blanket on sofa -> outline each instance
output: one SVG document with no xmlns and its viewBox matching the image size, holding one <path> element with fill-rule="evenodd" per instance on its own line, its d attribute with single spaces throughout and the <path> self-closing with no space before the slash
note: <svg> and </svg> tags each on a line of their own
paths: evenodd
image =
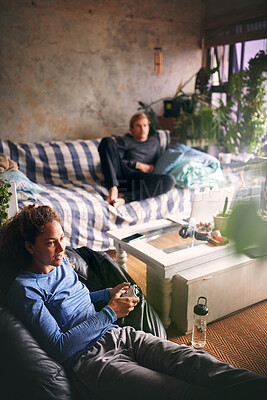
<svg viewBox="0 0 267 400">
<path fill-rule="evenodd" d="M 219 160 L 213 156 L 204 152 L 179 143 L 170 147 L 161 154 L 155 166 L 154 173 L 170 174 L 174 176 L 177 182 L 179 187 L 195 189 L 197 188 L 216 187 L 220 182 L 224 181 L 224 177 L 221 168 Z"/>
<path fill-rule="evenodd" d="M 0 140 L 0 152 L 18 164 L 19 171 L 13 171 L 20 174 L 9 178 L 17 183 L 19 208 L 32 203 L 51 205 L 61 216 L 67 245 L 75 248 L 85 246 L 97 251 L 106 251 L 114 245 L 106 232 L 109 230 L 145 222 L 154 219 L 165 218 L 169 213 L 190 214 L 193 192 L 189 189 L 175 188 L 166 194 L 149 199 L 130 203 L 116 209 L 105 201 L 108 192 L 105 186 L 98 151 L 101 138 L 89 140 L 83 139 L 79 140 L 27 143 L 17 143 L 7 140 Z M 169 143 L 169 135 L 167 131 L 158 131 L 163 152 Z"/>
</svg>

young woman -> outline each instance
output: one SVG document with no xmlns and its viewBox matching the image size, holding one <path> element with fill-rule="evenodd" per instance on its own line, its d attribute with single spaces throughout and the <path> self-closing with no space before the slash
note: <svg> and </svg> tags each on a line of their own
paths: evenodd
<svg viewBox="0 0 267 400">
<path fill-rule="evenodd" d="M 109 194 L 106 200 L 116 208 L 127 202 L 154 197 L 167 192 L 173 188 L 176 182 L 172 175 L 164 174 L 152 174 L 154 167 L 160 155 L 161 150 L 158 136 L 149 136 L 150 121 L 144 113 L 135 113 L 130 120 L 130 132 L 122 136 L 118 136 L 106 137 L 102 139 L 98 149 L 101 161 L 102 171 L 104 175 L 106 184 L 109 190 Z"/>
<path fill-rule="evenodd" d="M 88 398 L 105 399 L 116 399 L 122 396 L 131 400 L 152 398 L 156 400 L 164 398 L 173 399 L 236 399 L 260 398 L 266 390 L 266 378 L 247 370 L 234 368 L 228 364 L 220 362 L 203 351 L 193 349 L 184 345 L 180 345 L 128 327 L 121 328 L 116 325 L 116 320 L 130 313 L 138 302 L 138 298 L 121 297 L 128 287 L 128 283 L 123 283 L 115 287 L 91 293 L 79 280 L 64 253 L 64 235 L 58 215 L 48 206 L 31 206 L 26 207 L 12 218 L 4 227 L 2 233 L 1 253 L 9 259 L 15 277 L 8 291 L 8 299 L 10 306 L 37 339 L 44 350 L 57 361 L 62 363 L 81 383 Z M 97 312 L 94 306 L 102 302 L 102 308 Z"/>
</svg>

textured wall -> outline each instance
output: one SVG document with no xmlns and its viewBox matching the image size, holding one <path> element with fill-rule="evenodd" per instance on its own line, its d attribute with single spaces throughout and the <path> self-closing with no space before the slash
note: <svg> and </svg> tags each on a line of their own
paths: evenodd
<svg viewBox="0 0 267 400">
<path fill-rule="evenodd" d="M 127 1 L 111 0 L 16 0 L 0 0 L 0 39 L 1 43 L 0 72 L 0 127 L 1 137 L 23 142 L 41 140 L 55 140 L 105 136 L 111 133 L 124 133 L 128 128 L 128 120 L 137 109 L 139 100 L 149 103 L 158 99 L 174 95 L 180 80 L 184 82 L 201 67 L 200 42 L 205 1 L 201 0 L 131 0 Z M 157 37 L 163 49 L 163 75 L 157 76 L 153 69 L 153 49 L 157 44 Z M 163 104 L 159 103 L 155 108 L 158 113 L 163 113 Z M 193 89 L 193 80 L 188 89 Z"/>
</svg>

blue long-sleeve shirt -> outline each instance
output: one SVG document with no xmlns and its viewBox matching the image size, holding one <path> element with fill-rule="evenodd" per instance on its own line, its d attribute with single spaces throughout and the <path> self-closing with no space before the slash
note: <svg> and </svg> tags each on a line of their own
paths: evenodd
<svg viewBox="0 0 267 400">
<path fill-rule="evenodd" d="M 114 327 L 113 323 L 117 318 L 115 312 L 106 304 L 109 300 L 108 289 L 90 293 L 86 286 L 80 282 L 77 275 L 64 255 L 62 265 L 54 268 L 49 274 L 36 274 L 24 271 L 19 274 L 9 289 L 8 298 L 10 306 L 39 342 L 42 347 L 56 360 L 67 365 L 71 365 L 88 349 L 93 346 L 108 329 Z M 103 308 L 98 313 L 95 309 L 94 303 L 103 303 Z"/>
</svg>

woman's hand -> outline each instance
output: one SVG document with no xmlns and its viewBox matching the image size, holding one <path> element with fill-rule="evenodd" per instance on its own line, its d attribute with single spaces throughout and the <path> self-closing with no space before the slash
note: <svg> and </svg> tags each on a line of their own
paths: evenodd
<svg viewBox="0 0 267 400">
<path fill-rule="evenodd" d="M 134 310 L 134 307 L 138 304 L 139 300 L 139 298 L 135 297 L 121 297 L 122 294 L 128 289 L 129 285 L 128 283 L 125 283 L 121 284 L 116 286 L 116 287 L 109 290 L 110 297 L 112 293 L 114 293 L 109 303 L 108 302 L 109 307 L 111 307 L 117 316 L 117 319 L 127 316 L 130 312 Z"/>
<path fill-rule="evenodd" d="M 138 169 L 145 173 L 150 173 L 154 170 L 154 166 L 152 165 L 139 162 L 136 162 L 136 169 Z"/>
<path fill-rule="evenodd" d="M 124 282 L 120 284 L 119 284 L 113 288 L 110 288 L 108 292 L 109 293 L 109 297 L 112 298 L 118 291 L 123 290 L 125 291 L 121 293 L 124 294 L 128 289 L 130 285 L 130 283 L 128 282 Z"/>
</svg>

